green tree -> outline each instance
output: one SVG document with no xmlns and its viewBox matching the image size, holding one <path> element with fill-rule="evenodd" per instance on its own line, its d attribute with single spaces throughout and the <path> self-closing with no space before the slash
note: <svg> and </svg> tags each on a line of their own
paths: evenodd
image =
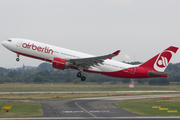
<svg viewBox="0 0 180 120">
<path fill-rule="evenodd" d="M 11 78 L 16 77 L 17 77 L 18 74 L 17 74 L 16 70 L 12 70 L 14 71 L 9 72 L 7 76 Z"/>
<path fill-rule="evenodd" d="M 168 79 L 166 78 L 155 78 L 151 79 L 148 81 L 149 85 L 169 85 L 170 84 Z"/>
<path fill-rule="evenodd" d="M 122 82 L 125 83 L 130 83 L 132 81 L 129 79 L 123 79 Z"/>
<path fill-rule="evenodd" d="M 36 83 L 43 83 L 43 78 L 39 76 L 36 76 L 33 82 Z"/>
<path fill-rule="evenodd" d="M 144 84 L 145 82 L 145 80 L 143 79 L 137 79 L 137 82 L 140 84 Z"/>
<path fill-rule="evenodd" d="M 72 79 L 68 77 L 65 82 L 68 83 L 72 82 Z"/>
</svg>

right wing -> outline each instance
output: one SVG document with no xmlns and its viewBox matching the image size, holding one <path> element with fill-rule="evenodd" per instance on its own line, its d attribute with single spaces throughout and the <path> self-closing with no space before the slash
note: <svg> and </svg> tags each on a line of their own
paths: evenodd
<svg viewBox="0 0 180 120">
<path fill-rule="evenodd" d="M 76 67 L 81 66 L 85 69 L 92 68 L 90 67 L 94 66 L 92 67 L 99 66 L 99 64 L 102 64 L 103 65 L 104 60 L 109 59 L 113 59 L 111 58 L 117 56 L 120 52 L 120 50 L 117 50 L 117 51 L 111 54 L 100 56 L 95 57 L 83 58 L 71 59 L 67 60 L 71 63 L 71 65 Z"/>
</svg>

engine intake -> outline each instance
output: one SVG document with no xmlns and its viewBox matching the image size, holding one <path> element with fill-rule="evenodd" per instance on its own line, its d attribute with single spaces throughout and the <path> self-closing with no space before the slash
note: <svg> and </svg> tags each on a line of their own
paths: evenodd
<svg viewBox="0 0 180 120">
<path fill-rule="evenodd" d="M 57 57 L 54 57 L 52 65 L 53 67 L 54 68 L 63 70 L 69 67 L 69 63 L 65 60 Z"/>
</svg>

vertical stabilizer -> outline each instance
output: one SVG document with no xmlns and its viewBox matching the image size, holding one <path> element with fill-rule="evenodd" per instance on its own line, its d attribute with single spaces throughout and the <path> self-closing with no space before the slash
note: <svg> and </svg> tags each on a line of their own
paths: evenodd
<svg viewBox="0 0 180 120">
<path fill-rule="evenodd" d="M 168 65 L 172 57 L 177 51 L 179 49 L 178 47 L 170 46 L 170 47 L 166 49 L 162 52 L 157 55 L 141 65 L 140 66 L 140 67 L 144 67 L 160 72 L 164 72 L 164 71 Z"/>
</svg>

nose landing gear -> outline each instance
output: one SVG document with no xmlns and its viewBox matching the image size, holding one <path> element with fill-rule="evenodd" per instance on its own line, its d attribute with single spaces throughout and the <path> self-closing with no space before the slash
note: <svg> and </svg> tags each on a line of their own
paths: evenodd
<svg viewBox="0 0 180 120">
<path fill-rule="evenodd" d="M 17 63 L 20 59 L 19 58 L 19 54 L 17 54 L 16 62 L 17 60 Z"/>
<path fill-rule="evenodd" d="M 20 59 L 18 58 L 16 58 L 17 63 Z"/>
</svg>

